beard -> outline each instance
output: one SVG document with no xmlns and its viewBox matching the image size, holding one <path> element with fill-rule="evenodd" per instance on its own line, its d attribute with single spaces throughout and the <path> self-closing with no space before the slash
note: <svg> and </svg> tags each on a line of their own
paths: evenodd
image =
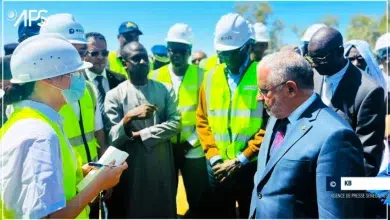
<svg viewBox="0 0 390 220">
<path fill-rule="evenodd" d="M 271 106 L 267 105 L 266 101 L 265 103 L 264 101 L 264 107 L 268 115 L 269 115 L 276 118 L 281 118 L 282 111 L 282 107 L 281 103 L 283 103 L 284 102 L 280 99 L 276 99 L 273 105 Z"/>
</svg>

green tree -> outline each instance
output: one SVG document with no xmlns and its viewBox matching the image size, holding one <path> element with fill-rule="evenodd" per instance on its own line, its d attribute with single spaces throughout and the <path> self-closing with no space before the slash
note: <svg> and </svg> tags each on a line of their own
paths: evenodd
<svg viewBox="0 0 390 220">
<path fill-rule="evenodd" d="M 367 16 L 367 15 L 360 14 L 358 15 L 354 15 L 351 19 L 348 27 L 347 28 L 346 35 L 346 39 L 347 41 L 355 39 L 364 40 L 368 42 L 371 46 L 373 48 L 375 44 L 376 41 L 381 34 L 379 30 L 379 22 L 376 18 Z"/>
<path fill-rule="evenodd" d="M 383 34 L 388 32 L 388 28 L 390 24 L 390 17 L 387 17 L 387 16 L 389 13 L 390 4 L 389 6 L 388 4 L 387 11 L 387 15 L 386 14 L 386 10 L 384 13 L 381 18 L 379 22 L 379 31 L 382 35 Z"/>
<path fill-rule="evenodd" d="M 266 2 L 247 2 L 243 3 L 237 3 L 235 6 L 235 11 L 241 15 L 246 19 L 252 23 L 260 22 L 266 25 L 268 28 L 270 38 L 269 47 L 269 51 L 275 51 L 279 49 L 283 45 L 282 36 L 284 28 L 284 24 L 281 20 L 276 18 L 271 21 L 269 17 L 273 15 L 272 7 Z"/>
<path fill-rule="evenodd" d="M 339 18 L 337 16 L 333 15 L 327 15 L 325 16 L 318 22 L 323 23 L 328 26 L 333 27 L 337 29 L 339 25 Z"/>
</svg>

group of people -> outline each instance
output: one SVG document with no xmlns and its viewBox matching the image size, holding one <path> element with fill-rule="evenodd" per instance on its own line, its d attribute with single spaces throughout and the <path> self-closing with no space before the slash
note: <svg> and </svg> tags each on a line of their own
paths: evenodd
<svg viewBox="0 0 390 220">
<path fill-rule="evenodd" d="M 334 191 L 328 190 L 328 178 L 355 177 L 372 177 L 385 175 L 389 160 L 385 130 L 387 91 L 389 33 L 379 38 L 374 55 L 366 41 L 356 40 L 345 43 L 340 31 L 322 24 L 316 24 L 309 28 L 302 39 L 302 46 L 288 45 L 273 53 L 268 48 L 267 26 L 260 23 L 252 24 L 236 13 L 227 13 L 217 22 L 214 34 L 214 47 L 216 54 L 208 57 L 203 51 L 192 52 L 194 34 L 188 24 L 176 23 L 166 32 L 166 45 L 155 45 L 150 56 L 142 43 L 142 31 L 133 21 L 122 22 L 118 30 L 119 50 L 108 52 L 106 38 L 98 32 L 84 33 L 84 27 L 70 14 L 56 14 L 48 17 L 41 26 L 36 21 L 30 26 L 19 25 L 19 43 L 13 53 L 2 58 L 4 92 L 0 93 L 3 104 L 1 135 L 0 164 L 2 175 L 1 184 L 0 211 L 5 218 L 154 218 L 176 218 L 176 197 L 180 172 L 183 179 L 189 208 L 184 218 L 368 218 L 386 217 L 386 208 L 383 204 L 388 192 L 376 192 L 379 198 L 363 199 L 334 199 Z M 129 157 L 122 165 L 104 164 L 102 168 L 91 167 L 89 162 L 97 162 L 109 145 L 128 153 Z M 76 185 L 93 169 L 104 169 L 88 187 L 78 193 Z"/>
</svg>

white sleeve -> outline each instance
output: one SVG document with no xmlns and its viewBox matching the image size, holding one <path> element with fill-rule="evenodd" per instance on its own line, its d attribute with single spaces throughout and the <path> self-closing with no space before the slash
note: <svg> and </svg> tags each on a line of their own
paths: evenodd
<svg viewBox="0 0 390 220">
<path fill-rule="evenodd" d="M 63 186 L 63 179 L 61 153 L 58 137 L 52 128 L 48 125 L 39 120 L 33 119 L 25 119 L 14 124 L 4 135 L 1 141 L 2 148 L 0 150 L 0 165 L 3 176 L 0 180 L 2 188 L 4 205 L 9 209 L 14 211 L 17 218 L 23 218 L 36 219 L 44 217 L 67 206 Z"/>
</svg>

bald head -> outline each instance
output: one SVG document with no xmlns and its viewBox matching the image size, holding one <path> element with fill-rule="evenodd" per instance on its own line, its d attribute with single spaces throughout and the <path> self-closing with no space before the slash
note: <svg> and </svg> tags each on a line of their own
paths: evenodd
<svg viewBox="0 0 390 220">
<path fill-rule="evenodd" d="M 321 55 L 325 54 L 334 49 L 342 45 L 343 45 L 343 38 L 340 32 L 337 30 L 331 27 L 324 27 L 320 29 L 319 29 L 312 37 L 309 43 L 308 48 L 309 54 L 312 54 L 313 56 L 317 55 Z"/>
<path fill-rule="evenodd" d="M 200 61 L 203 59 L 207 58 L 207 55 L 202 51 L 199 51 L 195 52 L 192 56 L 192 63 L 196 65 L 199 65 Z"/>
<path fill-rule="evenodd" d="M 343 39 L 341 33 L 337 30 L 333 28 L 329 27 L 323 27 L 316 32 L 312 37 L 309 43 L 308 48 L 308 54 L 311 58 L 313 67 L 317 70 L 318 73 L 322 75 L 326 75 L 330 76 L 338 72 L 346 65 L 347 61 L 344 56 Z"/>
<path fill-rule="evenodd" d="M 130 57 L 136 53 L 147 54 L 147 52 L 143 45 L 140 43 L 136 41 L 132 41 L 131 43 L 125 44 L 121 51 L 121 54 L 122 58 L 127 59 L 125 58 Z"/>
</svg>

